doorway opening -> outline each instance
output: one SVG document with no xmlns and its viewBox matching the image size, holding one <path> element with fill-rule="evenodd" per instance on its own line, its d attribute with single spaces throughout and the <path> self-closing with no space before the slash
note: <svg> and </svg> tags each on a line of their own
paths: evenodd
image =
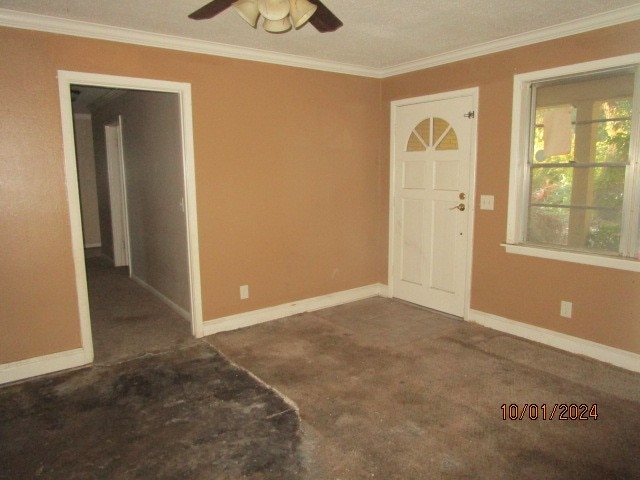
<svg viewBox="0 0 640 480">
<path fill-rule="evenodd" d="M 95 257 L 108 258 L 114 268 L 128 281 L 145 287 L 145 294 L 153 294 L 190 322 L 192 336 L 198 338 L 203 335 L 196 208 L 190 84 L 64 71 L 58 71 L 66 174 L 78 302 L 81 324 L 82 347 L 86 364 L 94 360 L 93 320 L 89 300 L 90 290 L 87 279 L 89 262 L 96 262 Z M 83 217 L 87 217 L 81 198 L 82 188 L 79 184 L 78 146 L 74 126 L 74 111 L 72 97 L 84 91 L 106 89 L 109 101 L 93 106 L 90 120 L 96 156 L 96 178 L 97 190 L 102 190 L 102 199 L 99 203 L 100 240 L 98 244 L 86 241 L 87 232 L 83 232 Z M 176 126 L 168 129 L 153 122 L 170 119 Z M 85 246 L 94 254 L 91 259 L 85 257 Z M 172 142 L 170 137 L 165 130 L 176 131 Z M 158 115 L 158 108 L 169 109 Z M 170 160 L 162 161 L 163 155 Z"/>
</svg>

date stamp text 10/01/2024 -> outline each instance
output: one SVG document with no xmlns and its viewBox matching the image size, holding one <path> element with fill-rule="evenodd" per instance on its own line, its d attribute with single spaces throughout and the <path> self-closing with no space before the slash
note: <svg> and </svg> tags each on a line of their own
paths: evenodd
<svg viewBox="0 0 640 480">
<path fill-rule="evenodd" d="M 559 404 L 538 404 L 534 403 L 530 404 L 525 403 L 522 406 L 517 404 L 502 404 L 500 408 L 502 412 L 502 420 L 558 420 L 562 421 L 579 420 L 597 420 L 598 416 L 598 411 L 597 404 L 567 404 L 563 403 Z"/>
</svg>

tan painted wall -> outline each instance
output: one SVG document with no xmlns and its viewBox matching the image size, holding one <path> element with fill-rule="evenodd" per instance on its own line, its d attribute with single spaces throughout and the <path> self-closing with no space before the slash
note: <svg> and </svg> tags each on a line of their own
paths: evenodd
<svg viewBox="0 0 640 480">
<path fill-rule="evenodd" d="M 640 354 L 640 274 L 509 254 L 499 245 L 506 239 L 506 229 L 510 150 L 511 111 L 513 75 L 521 73 L 631 53 L 640 51 L 640 22 L 615 27 L 459 62 L 383 80 L 383 100 L 386 128 L 389 132 L 389 101 L 470 87 L 479 87 L 478 148 L 476 207 L 481 194 L 495 194 L 495 211 L 476 210 L 471 307 L 476 310 L 531 324 Z M 567 320 L 559 317 L 560 300 L 573 301 L 573 319 Z M 388 167 L 389 157 L 387 153 L 384 168 L 384 184 L 388 186 Z M 383 140 L 382 152 L 389 152 L 388 135 Z M 384 198 L 383 209 L 388 207 Z"/>
<path fill-rule="evenodd" d="M 371 284 L 385 279 L 382 250 L 380 198 L 387 193 L 381 189 L 379 172 L 380 80 L 364 78 L 14 29 L 0 27 L 0 93 L 3 99 L 0 118 L 0 214 L 2 233 L 0 237 L 0 364 L 80 347 L 80 333 L 65 184 L 57 78 L 57 69 L 187 82 L 192 84 L 195 157 L 203 306 L 205 320 Z M 239 285 L 250 285 L 251 299 L 239 300 Z"/>
<path fill-rule="evenodd" d="M 80 342 L 64 176 L 56 70 L 61 69 L 188 82 L 192 84 L 194 116 L 198 212 L 204 318 L 210 319 L 386 280 L 389 161 L 389 101 L 461 88 L 480 86 L 477 194 L 495 194 L 496 210 L 476 212 L 471 308 L 640 353 L 640 274 L 509 255 L 499 245 L 505 239 L 508 184 L 512 75 L 518 73 L 639 51 L 640 22 L 629 24 L 383 80 L 377 80 L 11 29 L 0 29 L 0 56 L 3 62 L 0 91 L 4 99 L 0 119 L 1 214 L 0 260 L 4 266 L 0 281 L 0 364 L 77 347 Z M 557 315 L 561 298 L 574 302 L 574 318 L 568 322 Z M 251 300 L 239 301 L 238 285 L 250 284 Z"/>
</svg>

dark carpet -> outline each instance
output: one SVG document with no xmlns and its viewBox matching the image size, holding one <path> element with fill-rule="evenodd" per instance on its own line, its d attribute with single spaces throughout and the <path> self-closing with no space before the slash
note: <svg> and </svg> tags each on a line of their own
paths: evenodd
<svg viewBox="0 0 640 480">
<path fill-rule="evenodd" d="M 277 394 L 228 361 L 209 345 L 201 344 L 157 355 L 151 355 L 107 367 L 94 367 L 35 380 L 0 389 L 0 479 L 278 479 L 297 478 L 303 473 L 298 451 L 300 439 L 298 413 Z"/>
<path fill-rule="evenodd" d="M 640 374 L 635 373 L 393 300 L 374 298 L 207 337 L 221 352 L 291 399 L 299 406 L 308 479 L 398 479 L 466 479 L 563 480 L 640 479 Z"/>
<path fill-rule="evenodd" d="M 192 336 L 190 323 L 175 312 L 164 303 L 129 277 L 127 267 L 114 268 L 110 260 L 102 256 L 87 258 L 86 262 L 93 342 L 96 365 L 104 365 L 129 359 L 148 353 L 155 353 L 175 348 L 180 348 L 197 343 L 196 339 Z"/>
</svg>

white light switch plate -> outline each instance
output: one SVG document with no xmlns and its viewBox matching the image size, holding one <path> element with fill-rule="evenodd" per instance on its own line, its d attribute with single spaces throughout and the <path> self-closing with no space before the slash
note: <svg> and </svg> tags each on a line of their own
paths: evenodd
<svg viewBox="0 0 640 480">
<path fill-rule="evenodd" d="M 494 210 L 494 196 L 492 195 L 481 195 L 480 200 L 480 209 L 483 210 Z"/>
<path fill-rule="evenodd" d="M 240 299 L 244 300 L 249 298 L 249 286 L 247 285 L 242 285 L 244 286 L 240 286 Z"/>
</svg>

